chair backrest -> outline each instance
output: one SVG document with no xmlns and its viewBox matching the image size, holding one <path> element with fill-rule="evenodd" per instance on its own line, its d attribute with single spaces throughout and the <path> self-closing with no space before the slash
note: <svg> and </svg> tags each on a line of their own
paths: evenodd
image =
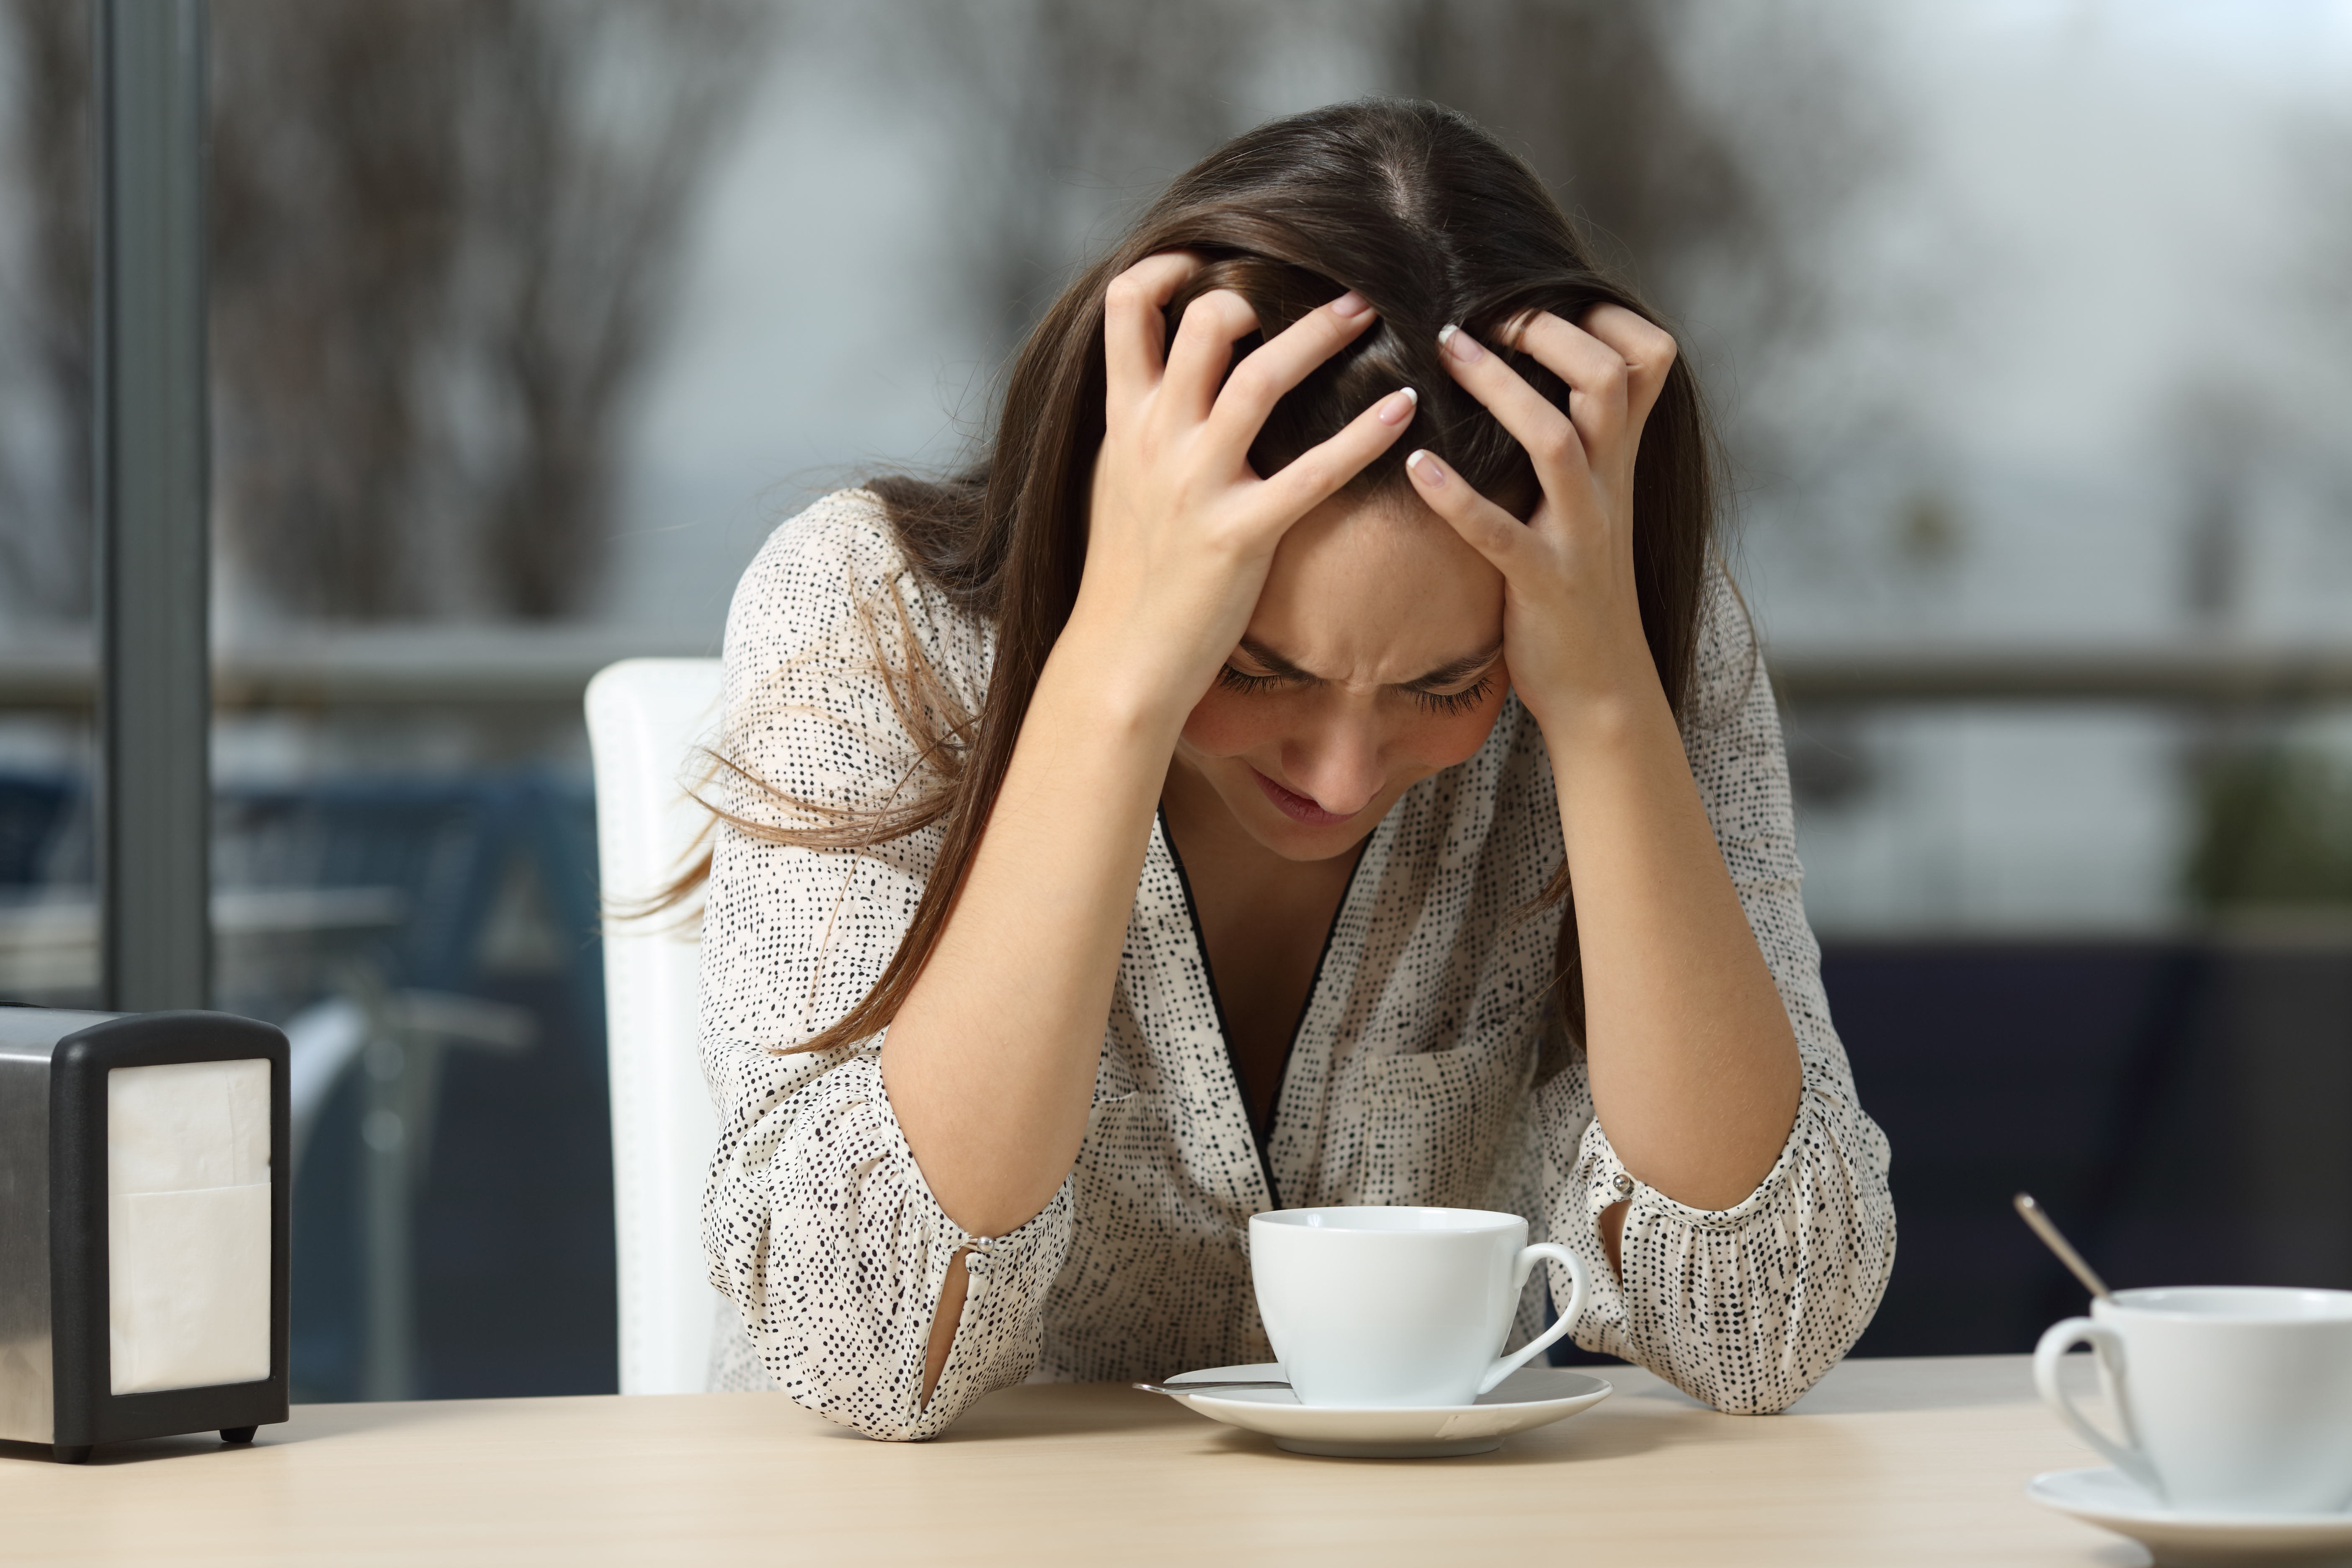
<svg viewBox="0 0 2352 1568">
<path fill-rule="evenodd" d="M 699 1239 L 700 1199 L 717 1130 L 698 1058 L 697 1030 L 698 947 L 694 929 L 672 917 L 608 921 L 604 945 L 618 1260 L 620 1389 L 625 1394 L 702 1392 L 708 1374 L 715 1307 Z M 586 689 L 585 707 L 593 759 L 601 885 L 605 898 L 623 906 L 658 890 L 681 871 L 709 816 L 686 795 L 694 745 L 713 734 L 720 722 L 721 666 L 716 659 L 634 658 L 601 670 Z"/>
</svg>

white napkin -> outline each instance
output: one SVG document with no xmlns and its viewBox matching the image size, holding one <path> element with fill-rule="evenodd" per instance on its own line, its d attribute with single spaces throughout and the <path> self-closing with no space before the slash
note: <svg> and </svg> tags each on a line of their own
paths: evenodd
<svg viewBox="0 0 2352 1568">
<path fill-rule="evenodd" d="M 270 1172 L 268 1061 L 255 1059 L 117 1068 L 108 1074 L 111 1386 L 116 1394 L 261 1380 L 269 1374 Z"/>
</svg>

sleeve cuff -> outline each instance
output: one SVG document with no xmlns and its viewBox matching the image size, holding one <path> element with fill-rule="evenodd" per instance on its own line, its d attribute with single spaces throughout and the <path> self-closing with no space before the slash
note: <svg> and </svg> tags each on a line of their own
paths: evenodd
<svg viewBox="0 0 2352 1568">
<path fill-rule="evenodd" d="M 714 1281 L 743 1310 L 773 1384 L 801 1404 L 877 1437 L 908 1438 L 933 1436 L 982 1394 L 1025 1378 L 1038 1354 L 1044 1298 L 1067 1251 L 1071 1199 L 1066 1182 L 1040 1214 L 1000 1237 L 974 1237 L 946 1215 L 927 1184 L 887 1101 L 877 1047 L 869 1042 L 826 1068 L 768 1116 L 782 1120 L 768 1138 L 755 1126 L 732 1158 L 723 1146 L 711 1213 L 766 1216 L 745 1234 L 707 1234 Z M 929 1401 L 920 1397 L 930 1333 L 950 1261 L 969 1247 L 971 1286 L 947 1364 Z"/>
</svg>

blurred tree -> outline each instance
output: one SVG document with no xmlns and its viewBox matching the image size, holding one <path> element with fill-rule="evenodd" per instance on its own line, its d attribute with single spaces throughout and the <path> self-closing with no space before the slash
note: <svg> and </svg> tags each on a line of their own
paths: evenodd
<svg viewBox="0 0 2352 1568">
<path fill-rule="evenodd" d="M 683 219 L 719 134 L 747 99 L 776 9 L 757 0 L 220 0 L 214 7 L 213 280 L 218 521 L 223 544 L 270 597 L 296 614 L 352 618 L 481 615 L 545 619 L 579 607 L 602 568 L 628 397 L 648 362 L 685 240 Z M 16 100 L 23 186 L 37 234 L 23 296 L 38 337 L 58 339 L 42 371 L 62 429 L 51 463 L 60 474 L 87 469 L 86 272 L 87 219 L 68 195 L 82 188 L 86 7 L 70 0 L 7 0 L 21 78 L 37 85 Z M 86 482 L 56 485 L 52 552 L 87 560 Z M 0 559 L 17 592 L 72 610 L 88 602 L 18 563 L 19 549 Z"/>
<path fill-rule="evenodd" d="M 1890 141 L 1847 56 L 1868 24 L 1858 7 L 1834 0 L 1742 9 L 1672 0 L 1400 0 L 1390 35 L 1397 89 L 1462 109 L 1529 161 L 1595 241 L 1602 262 L 1620 270 L 1673 320 L 1719 398 L 1744 384 L 1764 386 L 1818 339 L 1826 303 L 1822 263 L 1841 212 L 1885 155 Z M 1780 470 L 1790 447 L 1780 401 L 1729 407 L 1726 432 L 1742 470 Z"/>
<path fill-rule="evenodd" d="M 627 395 L 646 362 L 683 245 L 682 217 L 714 143 L 752 83 L 771 9 L 760 0 L 221 0 L 217 16 L 215 300 L 221 379 L 224 522 L 248 565 L 288 605 L 317 614 L 371 616 L 470 611 L 544 619 L 577 607 L 603 563 Z"/>
<path fill-rule="evenodd" d="M 13 122 L 5 139 L 6 172 L 34 221 L 15 226 L 5 289 L 18 351 L 8 391 L 15 414 L 0 437 L 0 604 L 22 612 L 79 619 L 90 612 L 92 563 L 88 524 L 92 471 L 89 443 L 91 237 L 86 112 L 89 19 L 79 0 L 5 0 L 0 10 L 12 67 L 5 91 Z"/>
<path fill-rule="evenodd" d="M 998 355 L 1010 351 L 1048 304 L 1086 248 L 1105 212 L 1145 201 L 1210 147 L 1246 128 L 1250 119 L 1233 91 L 1234 78 L 1272 16 L 1286 8 L 1230 0 L 1169 5 L 1158 0 L 1032 0 L 1023 5 L 973 5 L 968 0 L 911 0 L 903 28 L 891 29 L 894 68 L 944 99 L 943 110 L 970 129 L 962 142 L 972 163 L 958 268 L 983 317 L 993 321 Z"/>
<path fill-rule="evenodd" d="M 215 432 L 223 535 L 248 570 L 291 609 L 369 619 L 436 608 L 436 581 L 453 563 L 436 559 L 458 465 L 436 411 L 454 393 L 452 354 L 466 364 L 460 288 L 467 181 L 465 103 L 479 25 L 462 0 L 412 0 L 383 5 L 233 0 L 215 7 L 212 215 Z"/>
<path fill-rule="evenodd" d="M 2234 632 L 2244 612 L 2254 522 L 2263 479 L 2274 474 L 2293 454 L 2274 449 L 2270 389 L 2242 372 L 2210 367 L 2207 380 L 2176 389 L 2162 415 L 2161 444 L 2171 469 L 2171 488 L 2180 505 L 2180 605 L 2189 626 L 2210 637 Z"/>
<path fill-rule="evenodd" d="M 2197 820 L 2187 878 L 2193 899 L 2208 911 L 2315 910 L 2352 906 L 2352 768 L 2318 750 L 2273 742 L 2206 756 L 2197 778 Z"/>
<path fill-rule="evenodd" d="M 1784 249 L 1755 172 L 1721 121 L 1691 91 L 1668 48 L 1672 34 L 1690 25 L 1682 3 L 1627 5 L 1612 0 L 1412 0 L 1402 9 L 1394 35 L 1399 81 L 1405 91 L 1456 107 L 1484 124 L 1533 163 L 1609 254 L 1605 258 L 1651 289 L 1672 291 L 1677 270 L 1700 249 L 1735 247 L 1763 266 L 1778 263 Z"/>
<path fill-rule="evenodd" d="M 2262 413 L 2283 453 L 2263 453 L 2270 465 L 2295 469 L 2289 479 L 2305 488 L 2319 515 L 2334 521 L 2337 551 L 2352 545 L 2352 446 L 2342 438 L 2347 413 L 2352 411 L 2352 105 L 2331 94 L 2326 112 L 2291 121 L 2285 135 L 2304 231 L 2291 247 L 2282 296 L 2297 305 L 2302 320 L 2282 332 L 2254 334 L 2262 340 L 2299 346 L 2307 334 L 2326 346 L 2320 354 L 2300 354 L 2266 378 L 2281 392 Z"/>
<path fill-rule="evenodd" d="M 1760 18 L 1679 0 L 1379 0 L 1375 3 L 1113 0 L 903 0 L 904 22 L 887 28 L 893 64 L 961 128 L 971 199 L 959 262 L 979 305 L 996 323 L 1000 349 L 1015 342 L 1111 215 L 1145 198 L 1217 142 L 1245 128 L 1295 89 L 1258 75 L 1276 56 L 1311 61 L 1329 91 L 1378 90 L 1433 99 L 1467 111 L 1529 160 L 1597 238 L 1603 253 L 1673 315 L 1704 321 L 1709 357 L 1761 364 L 1818 321 L 1817 249 L 1886 141 L 1862 133 L 1867 106 L 1843 54 L 1856 26 L 1850 0 L 1776 5 Z M 1769 464 L 1779 426 L 1771 417 L 1738 421 L 1734 444 Z"/>
</svg>

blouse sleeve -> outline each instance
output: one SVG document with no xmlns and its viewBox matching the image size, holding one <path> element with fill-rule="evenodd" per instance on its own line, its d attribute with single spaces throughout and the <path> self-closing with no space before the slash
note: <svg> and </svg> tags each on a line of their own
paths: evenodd
<svg viewBox="0 0 2352 1568">
<path fill-rule="evenodd" d="M 703 1205 L 703 1238 L 712 1283 L 736 1305 L 773 1384 L 801 1405 L 877 1438 L 932 1436 L 984 1393 L 1023 1381 L 1037 1359 L 1045 1295 L 1069 1246 L 1069 1186 L 1016 1232 L 976 1237 L 948 1218 L 931 1194 L 893 1114 L 879 1069 L 880 1037 L 819 1053 L 779 1054 L 840 1019 L 864 996 L 896 952 L 940 848 L 938 826 L 875 847 L 824 850 L 777 844 L 722 821 L 714 848 L 702 931 L 699 1046 L 720 1129 Z M 986 631 L 926 594 L 904 565 L 870 495 L 832 496 L 778 530 L 746 574 L 731 609 L 725 646 L 725 763 L 711 784 L 711 803 L 752 824 L 807 828 L 827 813 L 908 800 L 929 781 L 883 670 L 910 658 L 900 625 L 966 712 L 975 710 L 989 669 Z M 937 1305 L 951 1258 L 969 1247 L 967 1300 L 940 1382 L 927 1405 L 920 1387 Z M 805 806 L 785 806 L 751 779 Z"/>
<path fill-rule="evenodd" d="M 1793 1026 L 1801 1056 L 1802 1089 L 1796 1121 L 1777 1163 L 1749 1196 L 1724 1211 L 1698 1211 L 1638 1184 L 1619 1160 L 1595 1114 L 1582 1056 L 1538 1089 L 1537 1112 L 1545 1150 L 1544 1205 L 1553 1235 L 1584 1258 L 1593 1290 L 1573 1336 L 1580 1346 L 1642 1364 L 1716 1409 L 1746 1415 L 1779 1412 L 1796 1401 L 1849 1350 L 1870 1321 L 1890 1274 L 1895 1238 L 1885 1137 L 1861 1108 L 1820 980 L 1820 952 L 1803 911 L 1787 767 L 1773 697 L 1746 608 L 1718 572 L 1704 626 L 1696 689 L 1683 726 L 1686 753 L 1731 878 Z M 1609 1267 L 1597 1227 L 1603 1210 L 1630 1199 L 1622 1237 L 1622 1282 Z M 1568 1280 L 1554 1279 L 1555 1299 L 1566 1300 Z"/>
</svg>

